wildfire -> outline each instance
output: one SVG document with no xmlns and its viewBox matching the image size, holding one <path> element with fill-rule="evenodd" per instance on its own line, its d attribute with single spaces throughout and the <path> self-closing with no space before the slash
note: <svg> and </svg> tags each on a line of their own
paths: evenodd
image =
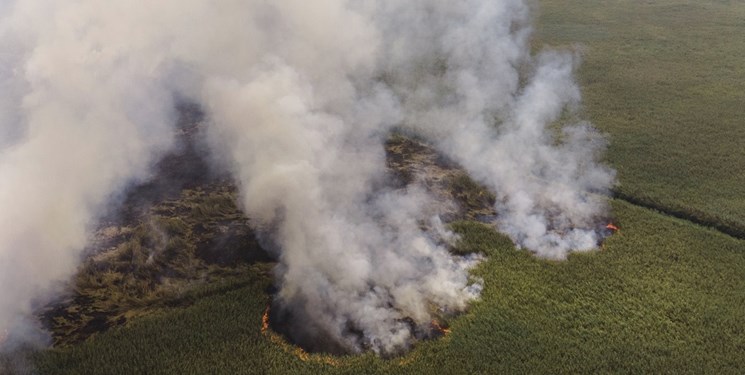
<svg viewBox="0 0 745 375">
<path fill-rule="evenodd" d="M 618 227 L 612 223 L 610 223 L 606 225 L 606 229 L 608 229 L 614 232 L 615 232 L 619 231 L 619 227 Z"/>
<path fill-rule="evenodd" d="M 452 331 L 448 328 L 445 328 L 441 326 L 439 322 L 435 319 L 434 318 L 431 322 L 431 326 L 433 330 L 438 332 L 442 334 L 442 335 L 446 335 L 450 333 Z"/>
<path fill-rule="evenodd" d="M 262 333 L 266 333 L 269 328 L 269 320 L 270 308 L 268 305 L 262 317 L 262 326 L 261 331 Z"/>
<path fill-rule="evenodd" d="M 280 335 L 269 329 L 270 306 L 267 306 L 262 316 L 262 322 L 261 333 L 267 337 L 273 343 L 280 346 L 285 352 L 293 354 L 299 359 L 304 362 L 308 361 L 330 365 L 335 367 L 340 365 L 340 362 L 335 358 L 329 355 L 319 354 L 309 354 L 304 350 L 289 343 Z"/>
</svg>

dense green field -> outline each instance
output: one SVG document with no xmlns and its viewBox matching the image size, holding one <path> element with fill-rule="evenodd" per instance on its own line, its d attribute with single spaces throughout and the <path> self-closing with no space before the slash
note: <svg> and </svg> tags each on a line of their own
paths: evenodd
<svg viewBox="0 0 745 375">
<path fill-rule="evenodd" d="M 568 1 L 542 0 L 537 30 L 540 43 L 562 46 L 578 43 L 584 51 L 579 77 L 582 86 L 587 117 L 598 127 L 610 135 L 609 163 L 618 170 L 620 181 L 619 192 L 663 209 L 681 212 L 712 225 L 723 224 L 736 230 L 731 231 L 745 238 L 745 86 L 745 2 L 722 0 L 619 0 L 574 0 Z"/>
<path fill-rule="evenodd" d="M 621 231 L 608 240 L 601 251 L 573 255 L 565 262 L 544 261 L 516 249 L 507 239 L 480 224 L 462 221 L 453 226 L 463 235 L 459 251 L 478 251 L 490 256 L 475 272 L 486 283 L 482 298 L 464 315 L 450 321 L 452 332 L 441 339 L 421 343 L 405 357 L 386 360 L 370 355 L 334 358 L 302 353 L 262 328 L 262 315 L 270 298 L 267 291 L 271 281 L 267 263 L 256 263 L 243 278 L 204 286 L 183 295 L 177 305 L 97 336 L 81 344 L 37 353 L 32 356 L 39 374 L 319 373 L 635 373 L 692 373 L 739 374 L 745 372 L 745 241 L 664 213 L 670 213 L 745 237 L 745 1 L 628 0 L 540 0 L 535 47 L 578 45 L 584 56 L 577 75 L 583 89 L 585 117 L 610 136 L 607 162 L 619 171 L 618 197 L 611 203 Z"/>
<path fill-rule="evenodd" d="M 117 374 L 158 373 L 169 374 L 310 373 L 324 370 L 333 373 L 594 373 L 611 372 L 634 373 L 741 373 L 745 362 L 745 242 L 617 200 L 613 205 L 623 229 L 608 241 L 602 251 L 571 256 L 567 262 L 540 261 L 525 251 L 516 251 L 508 240 L 480 224 L 464 222 L 455 226 L 463 235 L 462 250 L 486 252 L 490 259 L 475 271 L 486 280 L 483 297 L 467 314 L 451 321 L 452 332 L 443 339 L 420 343 L 415 350 L 402 358 L 383 360 L 372 355 L 336 358 L 300 355 L 286 344 L 277 343 L 270 334 L 262 333 L 262 316 L 268 300 L 265 290 L 271 280 L 258 266 L 245 287 L 222 293 L 203 292 L 190 307 L 170 313 L 145 318 L 71 348 L 45 352 L 37 358 L 38 369 L 44 373 L 87 374 Z"/>
</svg>

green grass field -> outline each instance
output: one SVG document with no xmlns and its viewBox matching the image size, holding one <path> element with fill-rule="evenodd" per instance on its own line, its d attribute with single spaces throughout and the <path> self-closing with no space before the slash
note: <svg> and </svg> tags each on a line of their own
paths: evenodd
<svg viewBox="0 0 745 375">
<path fill-rule="evenodd" d="M 619 192 L 661 209 L 676 211 L 712 225 L 719 224 L 732 228 L 741 238 L 745 237 L 745 125 L 744 119 L 745 94 L 745 1 L 640 0 L 576 0 L 566 1 L 542 0 L 537 30 L 538 44 L 564 46 L 577 43 L 583 47 L 584 54 L 578 77 L 583 90 L 586 116 L 599 128 L 610 135 L 609 163 L 617 169 L 620 181 Z"/>
<path fill-rule="evenodd" d="M 89 339 L 83 343 L 32 354 L 39 374 L 172 374 L 399 373 L 403 374 L 442 373 L 498 374 L 503 373 L 691 373 L 740 374 L 745 372 L 745 241 L 707 227 L 711 225 L 745 239 L 745 1 L 624 0 L 540 0 L 535 47 L 579 45 L 584 57 L 577 74 L 583 90 L 585 116 L 611 138 L 606 161 L 619 171 L 619 186 L 612 207 L 621 231 L 608 240 L 601 251 L 573 255 L 565 262 L 543 261 L 515 248 L 506 238 L 475 222 L 458 222 L 453 226 L 463 236 L 458 251 L 486 253 L 489 259 L 474 272 L 486 283 L 482 297 L 466 314 L 450 321 L 451 333 L 440 339 L 420 343 L 404 357 L 385 360 L 372 355 L 334 357 L 304 354 L 262 328 L 262 316 L 269 300 L 270 264 L 258 262 L 242 278 L 202 286 L 183 295 L 178 304 Z"/>
</svg>

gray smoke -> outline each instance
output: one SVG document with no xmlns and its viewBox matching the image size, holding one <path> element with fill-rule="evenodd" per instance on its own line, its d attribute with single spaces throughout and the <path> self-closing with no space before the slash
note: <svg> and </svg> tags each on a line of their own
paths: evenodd
<svg viewBox="0 0 745 375">
<path fill-rule="evenodd" d="M 517 243 L 546 257 L 563 258 L 569 251 L 592 249 L 600 239 L 595 226 L 606 210 L 602 195 L 613 182 L 613 173 L 595 162 L 605 143 L 588 124 L 554 125 L 563 115 L 579 106 L 580 94 L 572 79 L 575 56 L 552 51 L 531 56 L 529 7 L 521 0 L 423 1 L 322 0 L 246 1 L 166 0 L 157 2 L 112 0 L 104 4 L 91 0 L 63 3 L 41 0 L 0 2 L 3 13 L 0 23 L 0 81 L 4 86 L 0 101 L 0 329 L 13 329 L 55 283 L 72 275 L 92 224 L 111 199 L 131 182 L 145 177 L 152 162 L 173 143 L 173 94 L 201 104 L 209 120 L 208 141 L 221 164 L 232 171 L 240 187 L 242 207 L 255 224 L 279 249 L 277 305 L 294 318 L 297 341 L 322 336 L 325 350 L 352 352 L 372 350 L 385 355 L 407 349 L 437 313 L 462 311 L 479 293 L 480 286 L 467 277 L 472 261 L 451 256 L 443 243 L 452 237 L 438 222 L 439 204 L 420 187 L 388 188 L 383 143 L 395 126 L 423 135 L 497 195 L 498 227 Z"/>
</svg>

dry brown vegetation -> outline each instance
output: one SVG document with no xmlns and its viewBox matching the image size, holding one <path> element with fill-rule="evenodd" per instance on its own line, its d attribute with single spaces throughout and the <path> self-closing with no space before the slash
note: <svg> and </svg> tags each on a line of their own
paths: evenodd
<svg viewBox="0 0 745 375">
<path fill-rule="evenodd" d="M 99 229 L 96 244 L 107 244 L 107 248 L 91 250 L 93 255 L 86 259 L 72 283 L 72 293 L 54 304 L 42 315 L 53 333 L 56 345 L 67 345 L 79 342 L 94 334 L 125 323 L 132 318 L 156 312 L 170 305 L 187 291 L 199 285 L 241 274 L 248 265 L 258 260 L 267 261 L 268 257 L 259 245 L 244 216 L 236 207 L 234 189 L 228 185 L 209 185 L 204 188 L 184 190 L 178 199 L 164 201 L 152 207 L 147 213 L 131 224 Z"/>
</svg>

